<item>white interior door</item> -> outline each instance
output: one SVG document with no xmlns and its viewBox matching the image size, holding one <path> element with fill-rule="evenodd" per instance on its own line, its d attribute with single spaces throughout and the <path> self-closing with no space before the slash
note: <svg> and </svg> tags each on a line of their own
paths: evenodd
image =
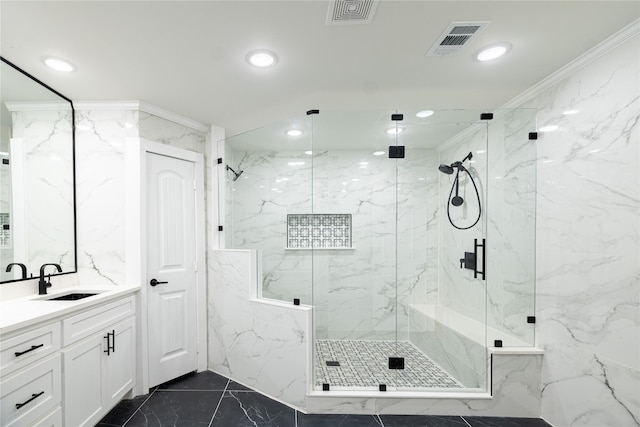
<svg viewBox="0 0 640 427">
<path fill-rule="evenodd" d="M 149 365 L 149 388 L 197 369 L 197 317 L 196 260 L 195 163 L 148 152 L 146 156 L 147 194 L 147 277 L 148 343 Z"/>
</svg>

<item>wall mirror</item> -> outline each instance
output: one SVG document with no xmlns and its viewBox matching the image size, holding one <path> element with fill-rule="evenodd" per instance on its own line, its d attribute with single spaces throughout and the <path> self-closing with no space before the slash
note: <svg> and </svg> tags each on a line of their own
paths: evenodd
<svg viewBox="0 0 640 427">
<path fill-rule="evenodd" d="M 77 257 L 76 250 L 74 133 L 74 111 L 72 101 L 5 59 L 0 57 L 0 266 L 0 284 L 38 277 L 41 265 L 45 263 L 58 263 L 63 272 L 57 273 L 53 267 L 48 267 L 47 274 L 64 274 L 76 272 Z"/>
</svg>

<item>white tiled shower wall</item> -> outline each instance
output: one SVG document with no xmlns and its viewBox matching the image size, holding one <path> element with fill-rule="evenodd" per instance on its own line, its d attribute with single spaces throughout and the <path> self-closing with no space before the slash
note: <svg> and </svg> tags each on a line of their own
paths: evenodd
<svg viewBox="0 0 640 427">
<path fill-rule="evenodd" d="M 545 349 L 543 369 L 542 416 L 557 426 L 640 426 L 640 221 L 640 41 L 637 21 L 632 36 L 574 73 L 546 89 L 524 104 L 538 109 L 538 126 L 558 125 L 557 131 L 542 134 L 538 142 L 537 219 L 537 290 L 538 344 Z M 570 115 L 562 114 L 570 109 L 578 112 Z"/>
</svg>

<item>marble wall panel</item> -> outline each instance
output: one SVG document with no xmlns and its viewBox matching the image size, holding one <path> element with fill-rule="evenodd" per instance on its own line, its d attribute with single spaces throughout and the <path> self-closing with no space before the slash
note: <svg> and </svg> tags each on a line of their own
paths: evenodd
<svg viewBox="0 0 640 427">
<path fill-rule="evenodd" d="M 543 133 L 538 143 L 537 288 L 539 343 L 546 350 L 543 374 L 542 415 L 555 425 L 604 426 L 640 426 L 638 404 L 640 349 L 640 294 L 638 290 L 640 266 L 640 40 L 637 26 L 630 37 L 628 33 L 593 60 L 524 104 L 539 109 L 538 126 L 557 125 L 556 131 Z"/>
<path fill-rule="evenodd" d="M 307 366 L 311 359 L 310 349 L 311 331 L 311 309 L 307 307 L 265 302 L 251 298 L 252 289 L 258 286 L 256 271 L 257 258 L 254 251 L 244 250 L 213 250 L 209 264 L 208 321 L 208 364 L 210 369 L 294 407 L 304 407 L 308 381 Z"/>
<path fill-rule="evenodd" d="M 306 157 L 294 152 L 235 152 L 230 158 L 244 170 L 243 175 L 232 185 L 228 219 L 231 223 L 232 248 L 260 248 L 262 253 L 263 282 L 262 293 L 264 297 L 289 301 L 294 298 L 301 298 L 303 303 L 313 303 L 316 309 L 316 330 L 325 338 L 396 339 L 396 314 L 406 340 L 408 320 L 407 304 L 413 299 L 423 302 L 437 290 L 433 281 L 428 291 L 427 276 L 434 278 L 434 249 L 427 246 L 427 229 L 434 216 L 434 206 L 428 202 L 429 195 L 437 191 L 435 176 L 437 161 L 433 154 L 414 150 L 405 158 L 397 161 L 362 151 L 323 151 Z M 346 213 L 352 215 L 352 238 L 354 249 L 311 251 L 286 251 L 286 214 L 291 213 L 311 213 Z M 432 244 L 437 242 L 437 234 L 431 229 Z M 292 166 L 288 163 L 303 161 L 304 165 Z M 396 274 L 399 285 L 396 289 Z"/>
</svg>

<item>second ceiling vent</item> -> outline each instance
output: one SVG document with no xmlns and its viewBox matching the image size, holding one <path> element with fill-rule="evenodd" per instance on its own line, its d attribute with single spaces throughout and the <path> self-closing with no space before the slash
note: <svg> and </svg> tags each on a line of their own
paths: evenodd
<svg viewBox="0 0 640 427">
<path fill-rule="evenodd" d="M 446 30 L 437 40 L 427 53 L 426 56 L 445 56 L 457 54 L 469 41 L 480 33 L 485 27 L 489 25 L 490 21 L 476 21 L 474 22 L 452 22 Z"/>
</svg>

